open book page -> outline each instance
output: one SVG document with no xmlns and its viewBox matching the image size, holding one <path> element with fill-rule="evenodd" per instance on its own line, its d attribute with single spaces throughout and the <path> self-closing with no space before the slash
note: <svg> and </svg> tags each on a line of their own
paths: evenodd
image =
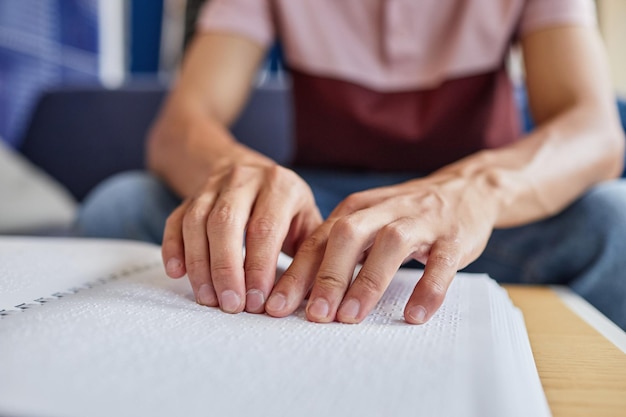
<svg viewBox="0 0 626 417">
<path fill-rule="evenodd" d="M 42 297 L 49 297 L 58 292 L 66 292 L 86 284 L 102 283 L 116 275 L 121 275 L 139 269 L 160 264 L 161 259 L 158 247 L 138 242 L 88 239 L 80 240 L 74 239 L 7 237 L 0 237 L 0 310 L 12 310 L 18 305 L 31 303 Z"/>
<path fill-rule="evenodd" d="M 316 324 L 306 321 L 302 309 L 284 320 L 249 314 L 230 315 L 195 304 L 187 281 L 167 279 L 161 266 L 159 247 L 136 243 L 68 240 L 0 239 L 0 294 L 17 292 L 16 276 L 30 288 L 42 287 L 35 299 L 78 286 L 75 292 L 0 318 L 0 415 L 53 416 L 290 415 L 363 416 L 545 416 L 549 413 L 533 362 L 521 314 L 514 308 L 503 290 L 487 277 L 458 274 L 440 311 L 427 325 L 408 325 L 401 319 L 404 306 L 421 272 L 401 269 L 373 313 L 360 325 Z M 289 261 L 281 257 L 282 268 Z"/>
</svg>

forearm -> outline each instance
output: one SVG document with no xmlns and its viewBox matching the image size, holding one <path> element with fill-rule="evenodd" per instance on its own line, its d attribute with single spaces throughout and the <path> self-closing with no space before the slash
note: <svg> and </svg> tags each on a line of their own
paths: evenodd
<svg viewBox="0 0 626 417">
<path fill-rule="evenodd" d="M 165 180 L 181 196 L 186 197 L 196 189 L 211 172 L 235 160 L 245 163 L 248 159 L 255 163 L 269 163 L 268 159 L 237 143 L 228 130 L 228 126 L 236 119 L 248 96 L 256 70 L 265 52 L 265 48 L 244 38 L 227 34 L 210 33 L 197 36 L 193 41 L 184 61 L 180 77 L 168 99 L 149 135 L 147 154 L 147 161 L 150 169 Z"/>
<path fill-rule="evenodd" d="M 573 105 L 539 127 L 533 132 L 514 144 L 503 148 L 484 151 L 464 159 L 439 171 L 433 175 L 459 175 L 483 190 L 487 199 L 497 206 L 498 215 L 495 227 L 511 227 L 542 219 L 559 212 L 594 184 L 618 176 L 622 169 L 624 146 L 624 139 L 612 109 L 605 106 L 582 104 Z"/>
<path fill-rule="evenodd" d="M 619 123 L 601 40 L 595 28 L 580 26 L 558 26 L 526 34 L 521 42 L 525 65 L 525 80 L 534 120 L 538 123 L 536 130 L 513 145 L 499 149 L 485 151 L 461 161 L 441 171 L 452 170 L 484 190 L 484 199 L 497 205 L 495 227 L 508 227 L 525 224 L 558 213 L 595 183 L 615 177 L 621 172 L 624 152 L 624 138 Z"/>
</svg>

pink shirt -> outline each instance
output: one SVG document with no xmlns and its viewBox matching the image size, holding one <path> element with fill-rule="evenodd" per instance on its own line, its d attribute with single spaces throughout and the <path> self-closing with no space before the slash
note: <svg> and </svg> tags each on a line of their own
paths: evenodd
<svg viewBox="0 0 626 417">
<path fill-rule="evenodd" d="M 210 0 L 202 11 L 198 25 L 201 30 L 236 33 L 267 47 L 279 38 L 292 76 L 296 117 L 296 164 L 363 169 L 420 171 L 428 172 L 481 149 L 502 146 L 518 139 L 520 135 L 512 89 L 505 70 L 506 55 L 514 40 L 532 31 L 559 25 L 592 25 L 596 22 L 593 0 Z"/>
</svg>

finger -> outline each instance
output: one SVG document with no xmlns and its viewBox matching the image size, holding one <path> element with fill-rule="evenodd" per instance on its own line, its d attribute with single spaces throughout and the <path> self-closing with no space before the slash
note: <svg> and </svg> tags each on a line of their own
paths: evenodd
<svg viewBox="0 0 626 417">
<path fill-rule="evenodd" d="M 184 257 L 187 274 L 196 298 L 197 302 L 204 305 L 214 307 L 218 305 L 218 301 L 213 288 L 210 271 L 210 263 L 208 242 L 206 234 L 206 224 L 209 212 L 215 195 L 206 193 L 195 199 L 189 201 L 186 208 L 182 221 L 182 232 L 184 252 Z"/>
<path fill-rule="evenodd" d="M 407 255 L 413 252 L 417 243 L 415 230 L 419 230 L 415 220 L 408 218 L 403 218 L 385 226 L 377 233 L 375 241 L 365 262 L 344 298 L 337 313 L 337 320 L 346 323 L 357 323 L 362 321 L 371 311 L 382 296 Z"/>
<path fill-rule="evenodd" d="M 337 219 L 331 227 L 323 259 L 317 272 L 306 311 L 307 319 L 316 322 L 329 322 L 334 320 L 337 309 L 353 277 L 356 265 L 361 255 L 371 243 L 379 226 L 376 221 L 370 221 L 375 217 L 368 215 L 368 211 L 360 211 Z"/>
<path fill-rule="evenodd" d="M 295 256 L 293 261 L 289 267 L 279 279 L 271 293 L 265 306 L 265 309 L 268 314 L 275 317 L 284 317 L 294 312 L 300 305 L 304 299 L 315 278 L 316 273 L 322 260 L 325 248 L 328 231 L 332 224 L 327 222 L 321 225 L 311 236 L 304 240 Z"/>
<path fill-rule="evenodd" d="M 395 211 L 393 206 L 389 203 L 367 208 L 337 219 L 335 224 L 332 228 L 321 266 L 312 287 L 311 294 L 307 307 L 307 319 L 316 322 L 329 322 L 335 319 L 337 310 L 352 279 L 356 265 L 373 242 L 379 230 L 394 221 Z M 347 308 L 354 310 L 354 303 L 350 303 Z"/>
<path fill-rule="evenodd" d="M 244 265 L 246 289 L 246 311 L 254 313 L 260 313 L 264 311 L 264 305 L 276 278 L 276 265 L 281 248 L 289 231 L 290 225 L 299 208 L 297 193 L 291 186 L 273 183 L 273 186 L 262 189 L 254 206 L 246 231 L 246 255 Z"/>
<path fill-rule="evenodd" d="M 163 263 L 167 274 L 170 278 L 180 278 L 184 276 L 186 272 L 184 261 L 185 260 L 182 230 L 182 224 L 183 216 L 187 207 L 187 203 L 183 203 L 172 212 L 166 220 L 161 250 Z"/>
<path fill-rule="evenodd" d="M 281 250 L 288 255 L 293 257 L 305 239 L 312 235 L 323 223 L 323 219 L 317 206 L 312 202 L 310 207 L 303 210 L 298 213 L 291 223 L 287 237 L 285 239 Z"/>
<path fill-rule="evenodd" d="M 457 243 L 452 241 L 437 241 L 432 247 L 428 256 L 425 266 L 424 274 L 416 286 L 405 308 L 404 314 L 406 322 L 414 324 L 422 324 L 428 321 L 432 317 L 442 304 L 450 284 L 457 273 L 460 260 L 460 252 Z"/>
<path fill-rule="evenodd" d="M 244 168 L 235 168 L 231 174 L 226 185 L 218 196 L 208 217 L 205 232 L 208 236 L 210 257 L 211 261 L 210 266 L 211 276 L 221 309 L 228 313 L 237 313 L 243 311 L 245 304 L 245 276 L 243 266 L 243 241 L 245 227 L 249 219 L 252 208 L 258 192 L 259 182 L 257 171 Z"/>
<path fill-rule="evenodd" d="M 257 198 L 246 232 L 246 257 L 244 265 L 246 280 L 246 311 L 259 313 L 264 311 L 264 303 L 267 299 L 276 280 L 276 264 L 281 248 L 287 249 L 291 256 L 295 253 L 294 249 L 322 223 L 321 218 L 310 190 L 295 173 L 277 165 L 273 170 L 269 171 L 263 187 Z"/>
</svg>

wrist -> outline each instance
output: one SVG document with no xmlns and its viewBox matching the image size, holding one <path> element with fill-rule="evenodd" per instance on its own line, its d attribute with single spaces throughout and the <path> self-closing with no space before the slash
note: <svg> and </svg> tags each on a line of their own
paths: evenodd
<svg viewBox="0 0 626 417">
<path fill-rule="evenodd" d="M 216 156 L 215 154 L 208 167 L 210 172 L 216 172 L 226 169 L 230 169 L 235 166 L 246 166 L 267 167 L 276 165 L 276 162 L 264 155 L 240 143 L 233 140 L 231 143 L 224 144 Z"/>
<path fill-rule="evenodd" d="M 470 187 L 477 192 L 480 206 L 493 212 L 495 229 L 522 225 L 534 220 L 538 213 L 545 213 L 545 207 L 541 206 L 532 178 L 525 174 L 524 166 L 520 164 L 519 158 L 514 162 L 516 153 L 508 149 L 500 149 L 496 150 L 485 150 L 445 167 L 432 175 L 449 174 L 462 179 L 466 187 Z"/>
<path fill-rule="evenodd" d="M 262 165 L 269 166 L 275 163 L 272 160 L 257 152 L 237 142 L 230 133 L 227 128 L 217 121 L 207 116 L 194 111 L 183 111 L 179 109 L 170 112 L 166 109 L 164 113 L 154 125 L 149 135 L 147 150 L 147 161 L 149 169 L 168 183 L 178 195 L 184 198 L 188 196 L 201 186 L 207 177 L 213 173 L 219 172 L 237 165 Z"/>
<path fill-rule="evenodd" d="M 473 183 L 480 194 L 480 198 L 484 205 L 488 205 L 493 209 L 494 223 L 494 227 L 499 227 L 506 223 L 506 219 L 515 199 L 516 191 L 516 183 L 512 178 L 514 174 L 510 170 L 506 170 L 498 167 L 485 167 L 476 171 L 472 176 L 471 182 Z"/>
<path fill-rule="evenodd" d="M 490 164 L 488 154 L 479 153 L 470 158 L 458 162 L 432 174 L 431 177 L 449 177 L 457 180 L 457 192 L 462 193 L 471 192 L 470 204 L 476 204 L 484 214 L 489 216 L 492 220 L 494 227 L 499 227 L 508 222 L 507 217 L 515 199 L 519 180 L 514 179 L 516 175 L 514 171 Z"/>
</svg>

